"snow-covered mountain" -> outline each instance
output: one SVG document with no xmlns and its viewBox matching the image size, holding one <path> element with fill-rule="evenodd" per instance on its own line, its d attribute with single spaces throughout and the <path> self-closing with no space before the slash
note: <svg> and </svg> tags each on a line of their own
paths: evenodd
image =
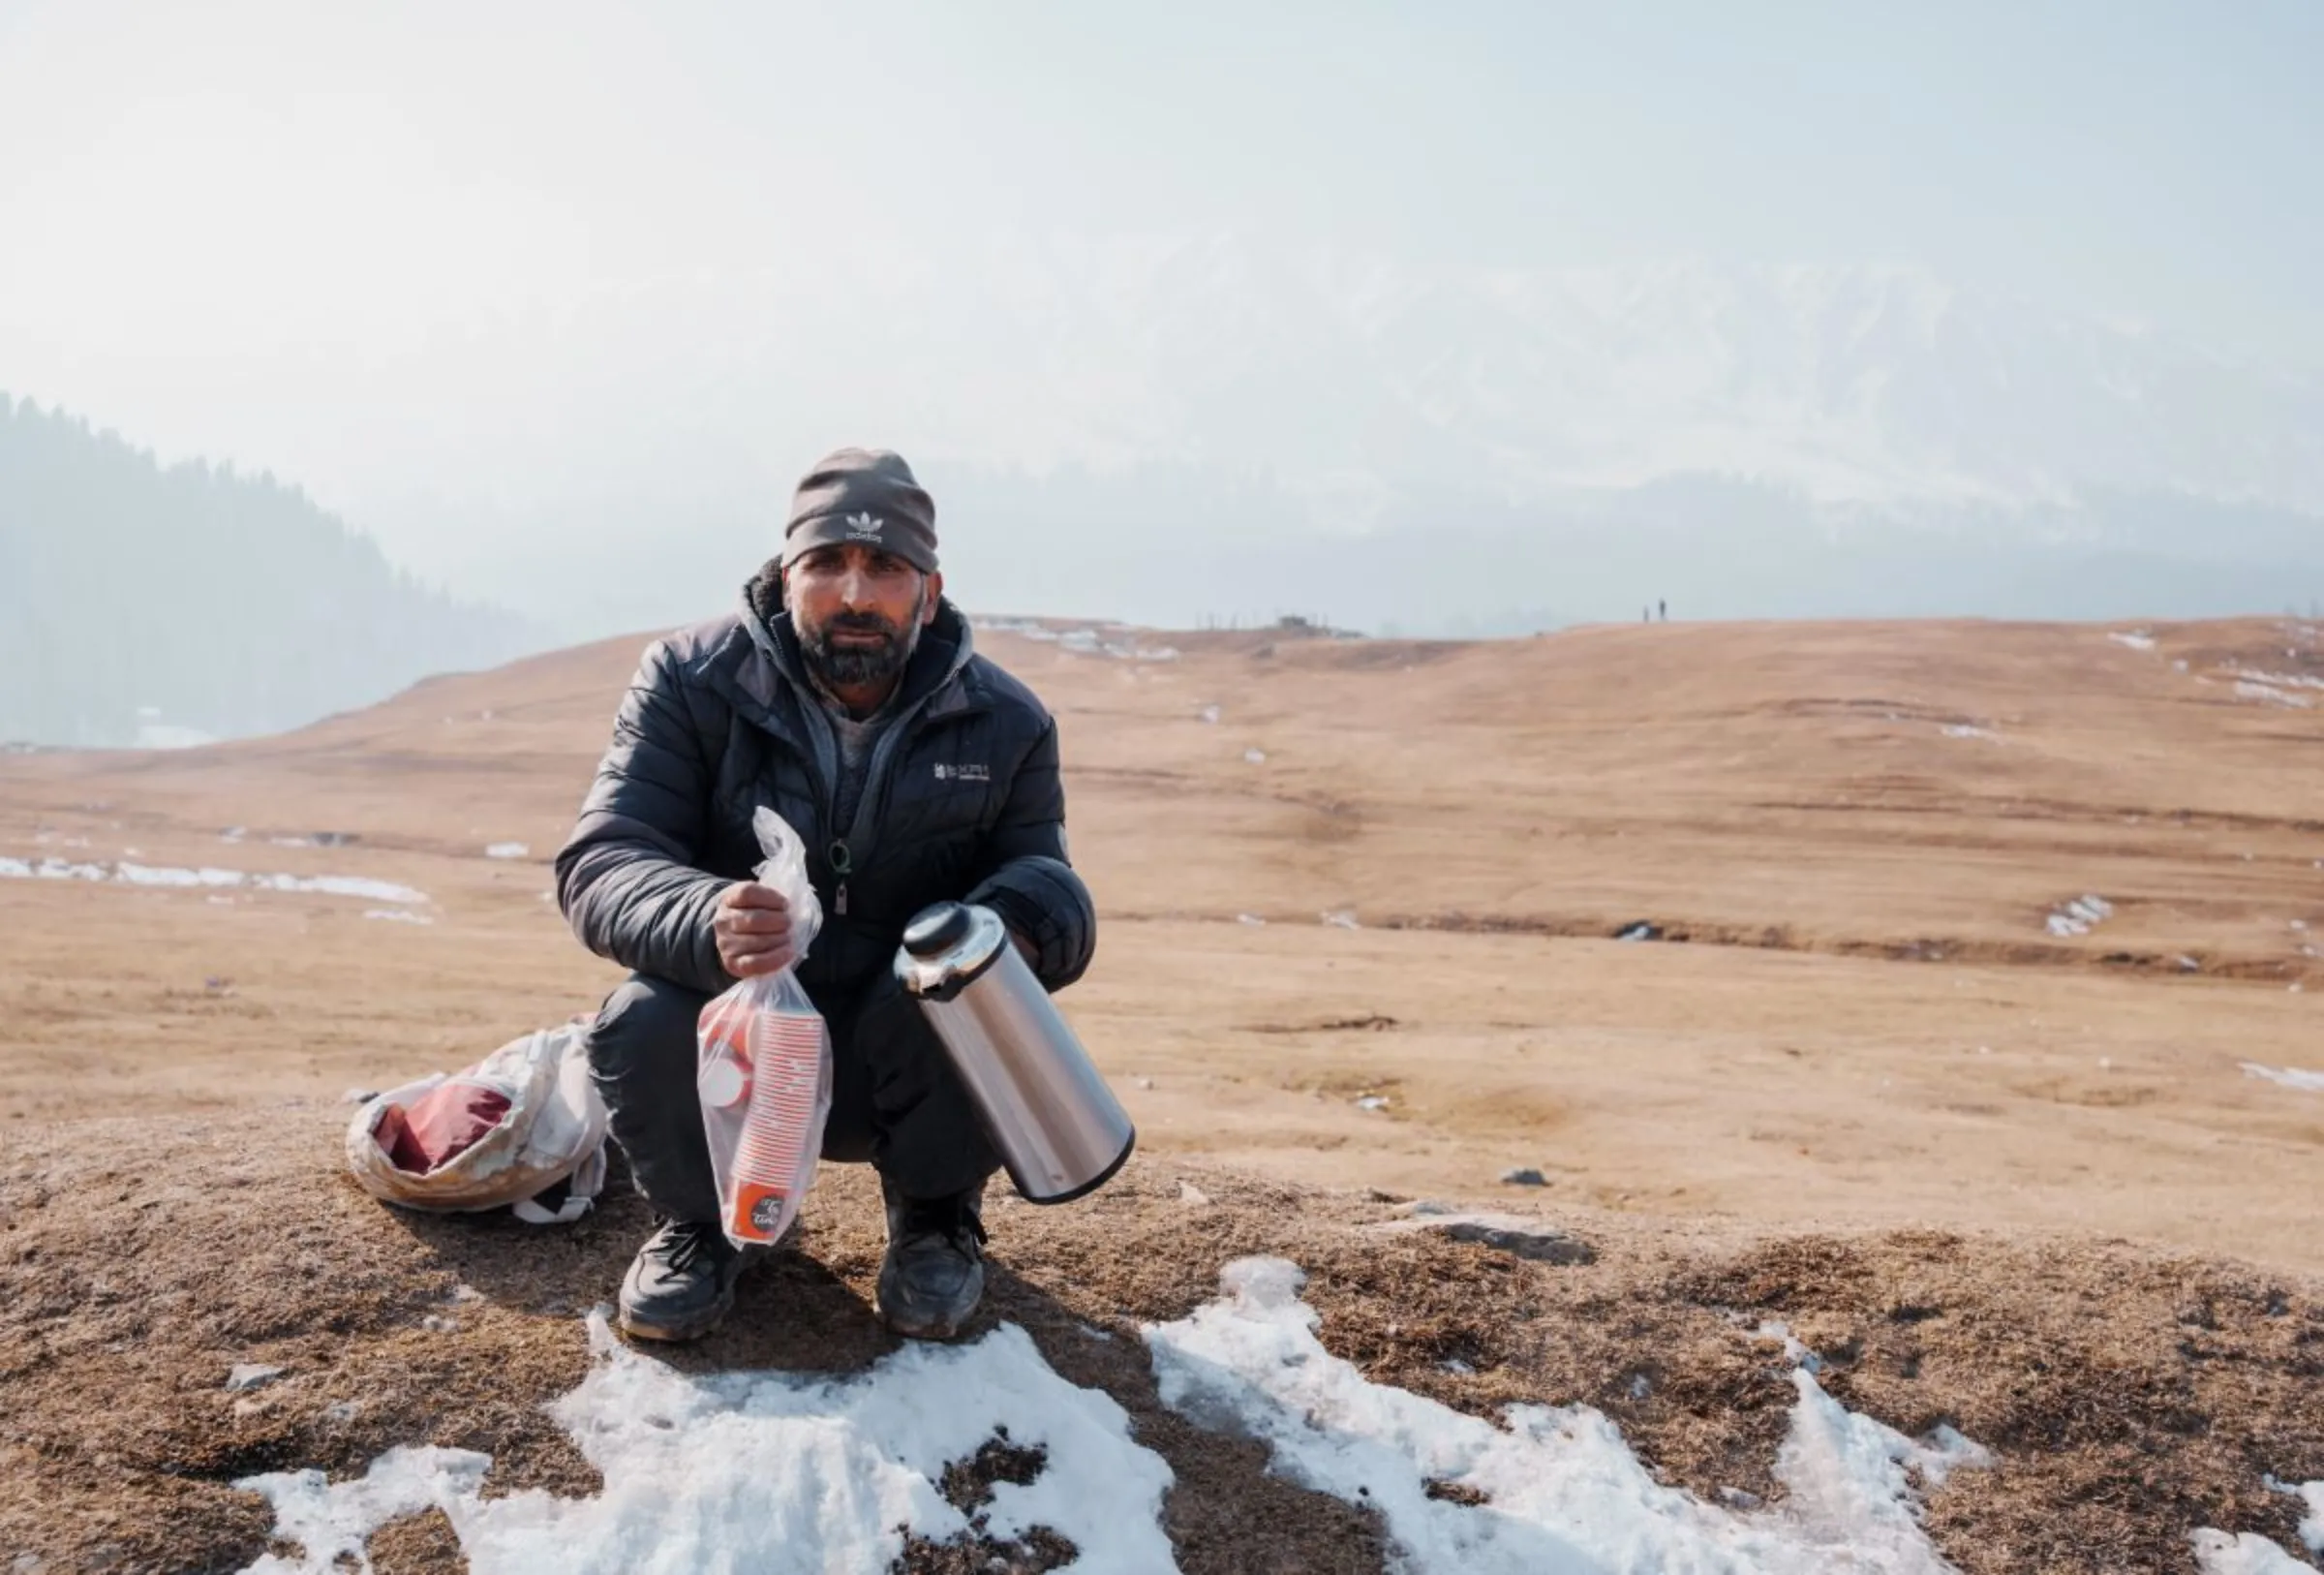
<svg viewBox="0 0 2324 1575">
<path fill-rule="evenodd" d="M 872 273 L 821 266 L 811 255 L 741 275 L 714 272 L 601 293 L 523 325 L 517 359 L 572 395 L 619 369 L 633 415 L 640 360 L 680 375 L 653 399 L 719 428 L 774 417 L 907 428 L 925 451 L 1031 469 L 1141 460 L 1262 467 L 1289 484 L 1326 486 L 1472 475 L 1513 494 L 1635 486 L 1670 474 L 1713 473 L 1785 485 L 1825 502 L 2057 503 L 2091 491 L 2170 490 L 2324 513 L 2324 377 L 2236 364 L 2140 326 L 1968 293 L 1914 266 L 1724 267 L 1698 262 L 1565 272 L 1430 267 L 1264 248 L 1228 236 L 1199 241 L 995 242 L 977 251 L 913 257 Z"/>
<path fill-rule="evenodd" d="M 804 463 L 841 441 L 897 446 L 930 473 L 1040 479 L 1062 473 L 1180 489 L 1149 511 L 1249 539 L 1376 533 L 1435 510 L 1579 519 L 1636 515 L 1632 501 L 1676 482 L 1748 491 L 1757 503 L 1713 502 L 1680 520 L 1710 541 L 1772 499 L 1802 528 L 1993 528 L 2045 542 L 2195 551 L 2216 511 L 2324 555 L 2324 371 L 2238 361 L 2095 313 L 1978 295 L 1911 265 L 1727 267 L 1698 262 L 1567 272 L 1425 266 L 1240 240 L 1015 238 L 899 248 L 873 268 L 807 247 L 769 264 L 612 286 L 475 327 L 486 375 L 428 390 L 430 413 L 387 424 L 385 475 L 431 478 L 426 498 L 382 488 L 351 506 L 357 518 L 435 519 L 444 552 L 419 566 L 487 595 L 574 602 L 536 578 L 553 539 L 561 571 L 588 572 L 592 542 L 610 552 L 649 516 L 676 561 L 720 563 L 762 536 Z M 1133 504 L 1097 488 L 1061 569 L 1143 550 L 1107 531 Z M 497 476 L 488 517 L 457 479 Z"/>
</svg>

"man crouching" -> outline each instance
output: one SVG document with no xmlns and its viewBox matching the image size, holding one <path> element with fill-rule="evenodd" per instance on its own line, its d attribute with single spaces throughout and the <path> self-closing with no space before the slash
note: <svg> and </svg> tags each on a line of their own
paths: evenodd
<svg viewBox="0 0 2324 1575">
<path fill-rule="evenodd" d="M 650 646 L 615 721 L 613 739 L 556 868 L 560 908 L 585 945 L 633 972 L 606 1001 L 588 1035 L 589 1064 L 634 1178 L 657 1220 L 621 1287 L 620 1327 L 633 1337 L 675 1342 L 708 1334 L 729 1310 L 743 1254 L 724 1237 L 695 1082 L 697 1014 L 732 983 L 791 965 L 790 919 L 780 895 L 749 879 L 760 858 L 752 812 L 769 805 L 800 833 L 826 919 L 798 977 L 831 1029 L 835 1092 L 821 1158 L 872 1164 L 881 1178 L 889 1239 L 876 1285 L 879 1316 L 901 1336 L 949 1339 L 972 1312 L 984 1288 L 982 1189 L 999 1163 L 939 1042 L 891 973 L 904 926 L 928 905 L 961 899 L 994 909 L 1047 989 L 1060 990 L 1085 973 L 1095 943 L 1090 894 L 1068 864 L 1056 726 L 1028 689 L 973 651 L 967 622 L 942 595 L 932 500 L 897 454 L 844 448 L 820 462 L 797 488 L 781 551 L 746 588 L 741 610 Z"/>
</svg>

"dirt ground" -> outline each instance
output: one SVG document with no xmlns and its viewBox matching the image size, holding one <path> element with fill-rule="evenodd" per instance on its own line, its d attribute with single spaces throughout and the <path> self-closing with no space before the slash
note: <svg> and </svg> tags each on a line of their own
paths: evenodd
<svg viewBox="0 0 2324 1575">
<path fill-rule="evenodd" d="M 2193 1525 L 2290 1536 L 2291 1511 L 2260 1480 L 2324 1478 L 2316 1276 L 2324 1273 L 2324 1095 L 2253 1076 L 2245 1065 L 2321 1070 L 2324 652 L 2314 625 L 2253 621 L 2145 630 L 1992 624 L 1646 626 L 1472 646 L 1106 632 L 1130 657 L 1003 633 L 980 640 L 1060 716 L 1076 852 L 1104 911 L 1099 966 L 1062 1001 L 1141 1126 L 1141 1181 L 1008 1237 L 1002 1313 L 1024 1320 L 1069 1377 L 1094 1360 L 1040 1319 L 1174 1316 L 1208 1294 L 1227 1250 L 1300 1248 L 1335 1351 L 1455 1404 L 1587 1398 L 1676 1481 L 1760 1490 L 1788 1389 L 1723 1313 L 1772 1308 L 1849 1358 L 1834 1392 L 1911 1432 L 1942 1414 L 2005 1457 L 1937 1495 L 1929 1524 L 1963 1569 L 2186 1569 Z M 399 1226 L 328 1179 L 339 1095 L 450 1065 L 594 1004 L 617 974 L 578 949 L 546 899 L 549 871 L 642 639 L 446 679 L 293 735 L 179 754 L 0 757 L 0 858 L 387 880 L 427 900 L 0 878 L 0 1247 L 1 1547 L 132 1568 L 236 1568 L 263 1546 L 259 1505 L 217 1485 L 271 1464 L 355 1466 L 391 1442 L 489 1440 L 505 1470 L 551 1484 L 581 1468 L 535 1408 L 580 1372 L 574 1311 L 608 1292 L 639 1225 L 622 1207 L 482 1281 L 514 1239 Z M 1378 1537 L 1337 1507 L 1288 1488 L 1224 1443 L 1179 1443 L 1173 1528 L 1187 1568 L 1292 1568 L 1231 1561 L 1274 1517 L 1353 1568 L 1379 1568 Z M 447 1361 L 477 1392 L 343 1428 L 296 1406 L 221 1417 L 216 1364 L 274 1349 L 370 1394 L 396 1362 Z M 1604 1241 L 1598 1264 L 1554 1272 L 1450 1243 L 1380 1248 L 1365 1189 L 1542 1209 Z M 831 1365 L 864 1362 L 878 1348 L 857 1301 L 876 1245 L 839 1228 L 829 1276 L 779 1285 L 830 1300 Z M 460 1342 L 433 1341 L 416 1321 L 463 1275 L 488 1297 Z M 84 1403 L 142 1383 L 168 1423 L 142 1444 Z M 277 1312 L 218 1247 L 320 1275 Z M 224 1158 L 252 1122 L 277 1122 L 303 1146 L 274 1168 Z M 1466 1340 L 1493 1358 L 1457 1384 L 1417 1352 Z M 449 1529 L 412 1526 L 381 1543 L 435 1569 Z M 1105 1385 L 1167 1434 L 1147 1374 L 1121 1368 Z M 2048 917 L 2087 894 L 2110 906 L 2087 934 L 2052 934 Z M 1691 1374 L 1634 1407 L 1621 1385 L 1645 1363 Z M 1177 1175 L 1253 1207 L 1173 1212 Z M 800 1360 L 740 1337 L 706 1361 Z"/>
</svg>

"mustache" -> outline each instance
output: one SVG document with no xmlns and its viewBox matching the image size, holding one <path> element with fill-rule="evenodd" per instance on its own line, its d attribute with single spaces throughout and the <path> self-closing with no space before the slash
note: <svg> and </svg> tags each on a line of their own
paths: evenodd
<svg viewBox="0 0 2324 1575">
<path fill-rule="evenodd" d="M 902 630 L 899 625 L 876 613 L 838 613 L 826 622 L 823 633 L 827 635 L 838 633 L 875 633 L 892 639 L 901 635 Z"/>
</svg>

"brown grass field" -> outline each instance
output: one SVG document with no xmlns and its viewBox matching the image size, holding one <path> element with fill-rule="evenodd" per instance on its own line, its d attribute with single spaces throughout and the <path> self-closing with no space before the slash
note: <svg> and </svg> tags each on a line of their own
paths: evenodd
<svg viewBox="0 0 2324 1575">
<path fill-rule="evenodd" d="M 993 632 L 979 645 L 1036 688 L 1061 719 L 1074 849 L 1104 912 L 1098 967 L 1062 1002 L 1141 1126 L 1141 1158 L 1114 1203 L 994 1231 L 1019 1318 L 1172 1316 L 1208 1292 L 1227 1243 L 1305 1243 L 1327 1297 L 1326 1341 L 1393 1376 L 1419 1368 L 1379 1327 L 1381 1296 L 1476 1321 L 1516 1283 L 1467 1248 L 1402 1248 L 1369 1285 L 1354 1235 L 1393 1197 L 1465 1198 L 1578 1222 L 1606 1248 L 1589 1277 L 1520 1264 L 1537 1312 L 1594 1320 L 1586 1339 L 1500 1342 L 1464 1405 L 1524 1397 L 1605 1404 L 1659 1469 L 1701 1488 L 1764 1477 L 1766 1398 L 1724 1383 L 1711 1307 L 1767 1306 L 1862 1354 L 1850 1400 L 1922 1425 L 1941 1411 L 2016 1462 L 1935 1497 L 1930 1529 L 1963 1569 L 2190 1569 L 2194 1524 L 2292 1536 L 2297 1511 L 2258 1478 L 2324 1479 L 2324 1096 L 2246 1070 L 2324 1066 L 2324 629 L 2254 620 L 2152 628 L 1990 624 L 1637 625 L 1470 645 L 1106 631 L 1130 656 Z M 381 706 L 283 736 L 184 753 L 0 757 L 0 858 L 364 877 L 417 888 L 424 925 L 366 917 L 398 905 L 323 894 L 0 878 L 0 1553 L 29 1548 L 17 1568 L 235 1568 L 264 1548 L 263 1517 L 221 1483 L 268 1462 L 350 1466 L 399 1440 L 530 1437 L 513 1396 L 543 1400 L 579 1370 L 566 1302 L 609 1291 L 640 1222 L 619 1203 L 585 1230 L 594 1293 L 570 1266 L 513 1289 L 479 1356 L 512 1376 L 398 1428 L 327 1437 L 290 1398 L 251 1415 L 211 1414 L 205 1366 L 265 1342 L 316 1342 L 334 1294 L 318 1288 L 308 1323 L 234 1322 L 217 1256 L 295 1238 L 366 1283 L 417 1285 L 474 1246 L 439 1230 L 317 1249 L 290 1216 L 377 1217 L 330 1175 L 342 1094 L 449 1066 L 594 1004 L 617 973 L 579 949 L 547 899 L 550 871 L 642 637 L 427 682 Z M 1382 1568 L 1376 1536 L 1307 1554 L 1346 1511 L 1185 1447 L 1179 1550 L 1186 1568 Z M 1933 1283 L 1979 1317 L 1913 1335 L 1934 1354 L 1922 1389 L 1899 1388 L 1881 1310 Z M 1644 1341 L 1723 1400 L 1634 1416 L 1605 1398 Z M 245 1193 L 202 1188 L 202 1156 L 269 1126 L 297 1135 Z M 89 1415 L 98 1387 L 146 1387 L 167 1424 L 143 1446 Z M 2038 1343 L 2089 1387 L 2085 1405 L 1994 1377 Z M 383 1291 L 351 1325 L 348 1383 L 409 1309 Z M 1168 1273 L 1086 1238 L 1129 1210 Z M 1209 1225 L 1170 1212 L 1181 1172 L 1223 1200 Z M 2112 908 L 2087 934 L 2051 934 L 2048 916 L 2088 894 Z M 1465 1279 L 1494 1288 L 1465 1312 L 1426 1288 Z M 833 1270 L 862 1282 L 877 1250 L 867 1236 Z M 413 1568 L 461 1567 L 415 1531 Z M 162 1223 L 180 1213 L 228 1240 L 184 1238 Z M 174 1529 L 149 1534 L 119 1503 L 148 1505 Z M 138 1213 L 163 1184 L 202 1199 Z M 1499 1183 L 1520 1165 L 1544 1173 L 1538 1191 Z"/>
</svg>

